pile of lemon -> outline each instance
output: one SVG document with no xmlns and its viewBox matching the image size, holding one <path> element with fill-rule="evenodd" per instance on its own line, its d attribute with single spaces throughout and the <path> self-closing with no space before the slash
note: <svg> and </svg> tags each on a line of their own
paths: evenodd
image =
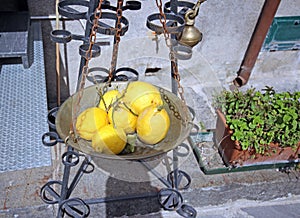
<svg viewBox="0 0 300 218">
<path fill-rule="evenodd" d="M 120 91 L 116 89 L 110 90 L 105 93 L 101 96 L 99 104 L 94 107 L 90 107 L 79 114 L 76 121 L 76 131 L 79 136 L 86 140 L 90 140 L 92 146 L 95 151 L 108 154 L 118 154 L 123 151 L 126 146 L 128 136 L 131 135 L 136 134 L 138 139 L 143 143 L 152 145 L 156 144 L 165 138 L 168 132 L 170 125 L 170 119 L 168 113 L 163 107 L 163 102 L 158 88 L 148 83 L 139 81 L 135 81 L 129 83 L 125 89 Z"/>
</svg>

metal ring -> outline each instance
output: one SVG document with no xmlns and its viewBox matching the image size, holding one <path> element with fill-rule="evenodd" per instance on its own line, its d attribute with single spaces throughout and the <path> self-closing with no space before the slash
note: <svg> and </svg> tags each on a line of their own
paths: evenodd
<svg viewBox="0 0 300 218">
<path fill-rule="evenodd" d="M 171 157 L 167 156 L 165 158 L 161 160 L 161 163 L 165 166 L 173 164 L 173 159 Z"/>
<path fill-rule="evenodd" d="M 186 218 L 193 218 L 197 217 L 197 211 L 192 207 L 188 205 L 184 204 L 181 205 L 181 206 L 176 212 L 180 215 Z"/>
<path fill-rule="evenodd" d="M 93 172 L 95 168 L 94 164 L 90 163 L 92 162 L 87 162 L 86 165 L 87 166 L 84 170 L 83 168 L 83 173 L 84 173 L 88 174 Z"/>
<path fill-rule="evenodd" d="M 184 143 L 182 143 L 176 147 L 173 151 L 174 152 L 175 152 L 177 156 L 182 157 L 186 157 L 189 153 L 190 150 L 188 145 Z M 180 149 L 178 148 L 183 148 L 187 151 L 185 153 L 177 151 Z"/>
<path fill-rule="evenodd" d="M 121 7 L 123 11 L 128 10 L 126 9 L 131 10 L 137 10 L 141 9 L 141 2 L 137 1 L 126 1 L 126 4 L 125 5 Z M 102 9 L 108 9 L 106 10 L 116 11 L 117 9 L 117 7 L 110 5 L 110 2 L 109 1 L 105 1 L 102 5 Z"/>
<path fill-rule="evenodd" d="M 98 21 L 97 32 L 102 34 L 109 35 L 115 35 L 116 29 L 113 27 L 111 27 L 101 21 L 101 19 L 117 20 L 117 15 L 114 13 L 106 12 L 102 12 L 100 20 Z M 121 31 L 120 35 L 123 36 L 128 30 L 129 22 L 126 18 L 122 16 L 120 22 L 124 25 L 121 29 Z M 93 26 L 94 14 L 91 14 L 89 18 L 89 21 Z"/>
<path fill-rule="evenodd" d="M 79 53 L 81 56 L 82 57 L 86 57 L 88 49 L 89 49 L 89 44 L 86 43 L 79 46 Z M 92 58 L 100 56 L 101 52 L 101 47 L 99 45 L 95 44 L 93 44 L 92 47 Z"/>
<path fill-rule="evenodd" d="M 183 1 L 178 1 L 177 3 L 177 7 L 183 7 L 184 9 L 179 12 L 179 14 L 183 14 L 183 16 L 188 9 L 192 9 L 193 8 L 195 4 L 191 2 Z M 166 2 L 164 6 L 164 12 L 167 13 L 171 13 L 171 1 L 167 2 Z"/>
<path fill-rule="evenodd" d="M 183 202 L 183 198 L 179 191 L 169 188 L 163 188 L 165 189 L 161 189 L 158 194 L 159 202 L 164 209 L 171 211 L 176 210 L 181 207 L 181 206 Z"/>
<path fill-rule="evenodd" d="M 88 217 L 89 213 L 90 215 L 90 210 L 89 205 L 85 203 L 82 199 L 78 198 L 70 198 L 72 199 L 67 199 L 61 202 L 61 203 L 59 207 L 59 211 L 63 211 L 64 212 L 71 217 L 82 218 Z M 81 208 L 75 207 L 77 206 L 81 206 Z M 82 208 L 84 210 L 79 210 Z"/>
<path fill-rule="evenodd" d="M 137 10 L 141 9 L 141 2 L 137 1 L 126 1 L 126 3 L 124 7 L 123 6 L 122 10 L 128 10 L 126 9 L 133 10 Z"/>
<path fill-rule="evenodd" d="M 95 67 L 93 68 L 89 68 L 89 72 L 87 76 L 86 75 L 87 80 L 95 84 L 102 83 L 103 83 L 106 78 L 107 78 L 107 74 L 109 74 L 109 70 L 103 67 Z M 105 76 L 101 75 L 91 75 L 89 74 L 96 71 L 103 72 L 105 73 Z"/>
<path fill-rule="evenodd" d="M 189 60 L 192 56 L 192 47 L 191 47 L 184 45 L 175 45 L 177 46 L 173 46 L 173 49 L 175 57 L 180 60 Z"/>
<path fill-rule="evenodd" d="M 185 20 L 180 16 L 172 14 L 166 13 L 166 19 L 170 21 L 166 23 L 168 24 L 166 30 L 167 28 L 168 33 L 175 34 L 180 33 L 182 32 L 185 25 Z M 161 15 L 158 13 L 155 14 L 153 14 L 147 17 L 147 22 L 146 24 L 149 29 L 159 34 L 163 33 L 164 31 L 163 26 L 161 25 L 157 25 L 152 21 L 159 20 Z M 180 25 L 173 26 L 175 25 L 172 25 L 176 22 L 176 23 Z"/>
<path fill-rule="evenodd" d="M 50 147 L 55 145 L 59 142 L 63 142 L 59 137 L 57 133 L 55 132 L 47 132 L 42 135 L 42 142 L 44 146 Z"/>
<path fill-rule="evenodd" d="M 116 78 L 117 76 L 116 80 L 119 81 L 134 81 L 138 80 L 139 76 L 139 74 L 135 69 L 127 67 L 121 67 L 116 70 Z M 134 75 L 131 77 L 130 77 L 126 75 L 120 73 L 123 72 L 128 72 L 132 74 Z M 121 80 L 121 77 L 124 76 L 126 77 L 126 80 Z"/>
<path fill-rule="evenodd" d="M 178 170 L 177 177 L 177 179 L 179 182 L 178 186 L 182 180 L 182 178 L 186 178 L 187 183 L 182 187 L 175 187 L 179 190 L 185 190 L 189 188 L 191 183 L 191 177 L 185 172 L 181 170 Z M 168 174 L 167 179 L 170 184 L 174 184 L 174 179 L 172 179 L 174 176 L 174 171 L 172 171 Z"/>
<path fill-rule="evenodd" d="M 115 72 L 115 75 L 113 79 L 113 81 L 134 81 L 138 80 L 139 73 L 134 69 L 133 68 L 125 67 L 120 67 L 122 68 L 118 68 Z M 96 75 L 92 76 L 88 76 L 87 79 L 92 82 L 95 83 L 94 79 L 97 83 L 101 83 L 109 81 L 108 80 L 108 76 L 105 76 Z M 101 71 L 107 74 L 109 74 L 109 70 L 108 70 L 105 68 L 98 67 L 100 68 L 95 67 L 97 68 L 91 68 L 89 71 L 89 72 L 94 71 Z M 128 72 L 134 75 L 132 77 L 122 74 L 122 72 Z"/>
<path fill-rule="evenodd" d="M 55 107 L 51 109 L 48 114 L 47 118 L 47 122 L 49 126 L 51 129 L 56 130 L 55 120 L 56 118 L 57 113 L 59 109 L 59 107 Z"/>
<path fill-rule="evenodd" d="M 60 43 L 67 43 L 71 41 L 72 40 L 72 36 L 71 32 L 70 32 L 66 30 L 53 30 L 52 32 L 51 30 L 50 37 L 53 42 Z"/>
<path fill-rule="evenodd" d="M 58 10 L 59 14 L 68 18 L 75 19 L 75 20 L 82 19 L 86 19 L 86 18 L 88 11 L 89 5 L 89 1 L 79 0 L 64 0 L 58 3 Z M 77 6 L 82 6 L 87 8 L 88 9 L 84 12 L 80 12 L 76 10 L 69 7 L 70 5 Z"/>
<path fill-rule="evenodd" d="M 54 180 L 55 181 L 50 181 L 45 184 L 41 189 L 40 194 L 40 198 L 41 196 L 42 201 L 48 204 L 55 204 L 59 202 L 60 200 L 60 195 L 50 186 L 59 184 L 58 185 L 62 186 L 62 181 L 58 181 Z M 46 193 L 48 193 L 52 196 L 54 200 L 53 200 L 48 197 Z"/>
<path fill-rule="evenodd" d="M 62 156 L 62 163 L 67 166 L 74 166 L 78 164 L 79 162 L 79 154 L 76 152 L 72 151 L 69 151 L 65 152 Z"/>
</svg>

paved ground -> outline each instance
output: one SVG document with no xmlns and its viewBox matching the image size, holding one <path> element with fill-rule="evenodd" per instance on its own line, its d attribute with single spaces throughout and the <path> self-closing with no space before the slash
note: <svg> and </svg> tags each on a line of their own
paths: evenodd
<svg viewBox="0 0 300 218">
<path fill-rule="evenodd" d="M 189 105 L 196 110 L 196 122 L 203 122 L 208 129 L 213 129 L 215 124 L 215 116 L 210 104 L 213 93 L 223 87 L 227 88 L 235 77 L 250 37 L 262 4 L 263 0 L 244 2 L 233 0 L 228 3 L 212 0 L 206 2 L 202 9 L 196 24 L 200 26 L 205 38 L 201 44 L 193 50 L 193 59 L 186 61 L 180 62 L 180 69 L 183 73 L 182 80 Z M 191 184 L 189 188 L 181 191 L 184 203 L 193 206 L 197 211 L 197 217 L 210 218 L 224 217 L 228 218 L 241 217 L 267 218 L 298 217 L 300 210 L 300 192 L 299 171 L 282 172 L 277 169 L 260 170 L 209 175 L 205 175 L 200 169 L 193 153 L 190 149 L 186 156 L 179 158 L 179 169 L 187 173 L 191 178 Z M 84 175 L 70 197 L 78 197 L 91 202 L 96 199 L 109 200 L 115 196 L 126 196 L 134 194 L 148 194 L 147 198 L 90 205 L 90 217 L 180 217 L 177 213 L 163 210 L 152 193 L 167 187 L 140 164 L 135 162 L 114 162 L 103 160 L 94 160 L 96 167 L 93 173 Z M 61 180 L 63 172 L 63 166 L 60 157 L 66 149 L 63 144 L 52 149 L 52 166 L 0 173 L 0 205 L 0 217 L 55 217 L 57 212 L 57 206 L 45 204 L 40 197 L 40 191 L 42 186 L 51 180 Z M 159 38 L 159 51 L 156 55 L 156 43 L 148 35 L 149 31 L 144 28 L 145 16 L 156 8 L 147 1 L 142 1 L 145 5 L 140 13 L 132 14 L 125 12 L 129 19 L 137 22 L 135 28 L 131 28 L 119 47 L 121 55 L 118 62 L 120 66 L 129 65 L 139 70 L 142 77 L 167 88 L 170 83 L 168 58 L 168 54 L 164 48 L 164 40 Z M 261 53 L 250 80 L 245 88 L 253 86 L 261 89 L 266 85 L 273 86 L 278 90 L 300 90 L 300 67 L 299 51 L 286 52 Z M 55 46 L 49 42 L 47 34 L 54 24 L 48 21 L 43 23 L 44 31 L 45 68 L 47 76 L 48 96 L 49 107 L 54 107 L 56 100 L 56 94 L 54 52 Z M 79 59 L 77 53 L 79 43 L 71 41 L 67 48 L 67 55 L 61 54 L 64 95 L 61 97 L 67 97 L 65 89 L 69 89 L 73 93 L 77 76 Z M 166 165 L 166 157 L 170 162 L 174 161 L 172 151 L 165 156 L 149 162 L 165 179 L 172 166 Z M 292 0 L 282 4 L 278 12 L 278 16 L 291 15 L 297 15 L 298 11 L 299 0 Z M 47 15 L 47 5 L 40 2 L 29 1 L 34 15 L 39 15 L 38 9 Z M 161 68 L 159 74 L 152 78 L 144 77 L 145 68 L 153 68 L 157 67 Z M 83 30 L 79 22 L 66 22 L 67 29 L 76 32 Z M 109 66 L 109 61 L 105 58 L 100 58 L 93 66 Z M 110 57 L 111 50 L 104 46 L 101 57 Z M 73 169 L 71 173 L 71 179 L 77 171 Z M 56 186 L 57 193 L 61 187 Z M 139 49 L 142 44 L 145 49 Z"/>
<path fill-rule="evenodd" d="M 300 199 L 298 173 L 288 175 L 276 170 L 267 170 L 215 175 L 204 175 L 198 168 L 193 156 L 192 155 L 181 165 L 180 169 L 188 173 L 192 179 L 191 187 L 187 190 L 181 192 L 185 203 L 194 207 L 197 211 L 197 217 L 253 217 L 257 218 L 264 217 L 286 217 L 296 217 L 299 212 Z M 40 200 L 39 193 L 41 187 L 50 179 L 56 178 L 55 169 L 45 168 L 38 168 L 19 172 L 10 172 L 1 174 L 1 184 L 5 184 L 1 200 L 3 207 L 0 213 L 0 217 L 55 217 L 57 209 L 55 206 L 45 204 Z M 163 184 L 146 174 L 149 180 L 145 181 L 145 177 L 139 177 L 144 182 L 138 182 L 136 177 L 127 181 L 124 177 L 120 178 L 120 174 L 116 177 L 109 176 L 101 169 L 97 169 L 92 174 L 84 175 L 72 195 L 74 197 L 79 197 L 90 202 L 94 199 L 103 200 L 111 197 L 122 196 L 126 196 L 134 194 L 155 193 L 158 189 L 165 188 Z M 156 197 L 152 197 L 139 199 L 97 204 L 90 204 L 91 212 L 89 217 L 180 217 L 176 212 L 172 212 L 161 209 Z M 130 176 L 134 176 L 136 173 L 124 173 L 124 175 Z M 139 175 L 144 173 L 140 170 Z M 113 166 L 119 165 L 112 163 Z M 111 168 L 115 170 L 116 166 Z M 132 164 L 128 164 L 133 168 Z"/>
</svg>

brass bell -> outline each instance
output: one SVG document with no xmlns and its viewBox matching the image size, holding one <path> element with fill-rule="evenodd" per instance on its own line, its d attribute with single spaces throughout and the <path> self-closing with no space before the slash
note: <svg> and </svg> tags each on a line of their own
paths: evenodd
<svg viewBox="0 0 300 218">
<path fill-rule="evenodd" d="M 180 36 L 179 37 L 179 43 L 193 47 L 199 43 L 202 39 L 202 34 L 194 25 L 195 21 L 195 17 L 193 18 L 191 18 L 191 17 L 194 12 L 191 10 L 185 14 L 185 21 L 186 23 L 184 28 Z"/>
</svg>

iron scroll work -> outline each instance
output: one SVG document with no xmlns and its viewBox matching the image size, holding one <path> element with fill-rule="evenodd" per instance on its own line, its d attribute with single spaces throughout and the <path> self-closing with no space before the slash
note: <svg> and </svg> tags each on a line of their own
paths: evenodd
<svg viewBox="0 0 300 218">
<path fill-rule="evenodd" d="M 172 164 L 168 164 L 168 168 L 174 167 L 169 173 L 166 179 L 158 172 L 149 165 L 145 159 L 138 159 L 132 160 L 138 162 L 147 169 L 166 187 L 155 193 L 134 194 L 130 195 L 85 200 L 71 196 L 82 176 L 93 172 L 95 167 L 89 154 L 83 154 L 75 148 L 69 145 L 68 140 L 62 140 L 57 132 L 55 121 L 59 108 L 54 108 L 49 112 L 48 121 L 51 132 L 45 133 L 42 137 L 42 141 L 45 146 L 53 146 L 59 143 L 65 143 L 67 146 L 67 150 L 62 156 L 63 172 L 63 176 L 62 180 L 53 180 L 46 183 L 41 189 L 40 196 L 45 203 L 53 205 L 58 205 L 57 217 L 63 217 L 66 215 L 73 217 L 88 217 L 90 213 L 90 209 L 89 205 L 114 201 L 118 201 L 143 198 L 157 198 L 161 206 L 166 210 L 171 211 L 175 211 L 183 217 L 197 217 L 197 212 L 193 207 L 184 203 L 183 197 L 179 191 L 190 188 L 191 178 L 187 173 L 178 169 L 178 159 L 189 154 L 190 147 L 184 143 L 180 143 L 177 147 L 172 148 L 173 155 Z M 99 0 L 90 0 L 89 2 L 82 0 L 64 0 L 59 3 L 58 8 L 60 14 L 71 19 L 86 19 L 85 35 L 75 35 L 66 30 L 55 30 L 51 32 L 51 39 L 57 43 L 67 43 L 73 40 L 79 40 L 83 42 L 79 49 L 81 60 L 79 72 L 79 78 L 85 63 L 85 57 L 88 47 L 90 30 L 92 26 L 92 17 Z M 171 0 L 165 4 L 164 9 L 166 14 L 168 29 L 173 39 L 183 30 L 184 24 L 184 16 L 186 11 L 195 5 L 189 2 Z M 138 80 L 138 71 L 129 67 L 124 67 L 113 71 L 113 81 L 125 81 Z M 102 18 L 108 19 L 117 22 L 116 7 L 112 6 L 108 1 L 103 1 L 102 10 Z M 190 59 L 192 51 L 186 47 L 175 43 L 171 45 L 175 52 L 175 59 Z M 162 28 L 154 24 L 159 18 L 159 14 L 152 14 L 147 19 L 147 27 L 158 34 L 162 34 Z M 108 35 L 114 35 L 114 27 L 108 25 L 104 23 L 99 19 L 97 33 Z M 141 3 L 137 1 L 127 1 L 121 10 L 139 10 L 141 7 Z M 128 31 L 129 22 L 123 15 L 120 21 L 122 22 L 121 37 Z M 101 55 L 101 46 L 94 44 L 91 53 L 93 58 Z M 98 83 L 107 82 L 107 77 L 95 77 L 92 79 Z M 76 11 L 73 6 L 78 6 L 86 8 L 86 12 Z M 102 71 L 108 75 L 109 70 L 100 67 L 91 70 Z M 172 112 L 177 119 L 181 119 L 181 115 L 173 108 Z M 70 181 L 70 175 L 75 169 L 75 175 Z M 127 76 L 128 72 L 133 76 Z M 173 86 L 171 90 L 177 90 Z M 127 71 L 126 75 L 121 72 Z M 87 77 L 91 82 L 92 78 Z M 172 86 L 177 84 L 172 83 Z M 181 6 L 182 9 L 178 11 Z"/>
</svg>

